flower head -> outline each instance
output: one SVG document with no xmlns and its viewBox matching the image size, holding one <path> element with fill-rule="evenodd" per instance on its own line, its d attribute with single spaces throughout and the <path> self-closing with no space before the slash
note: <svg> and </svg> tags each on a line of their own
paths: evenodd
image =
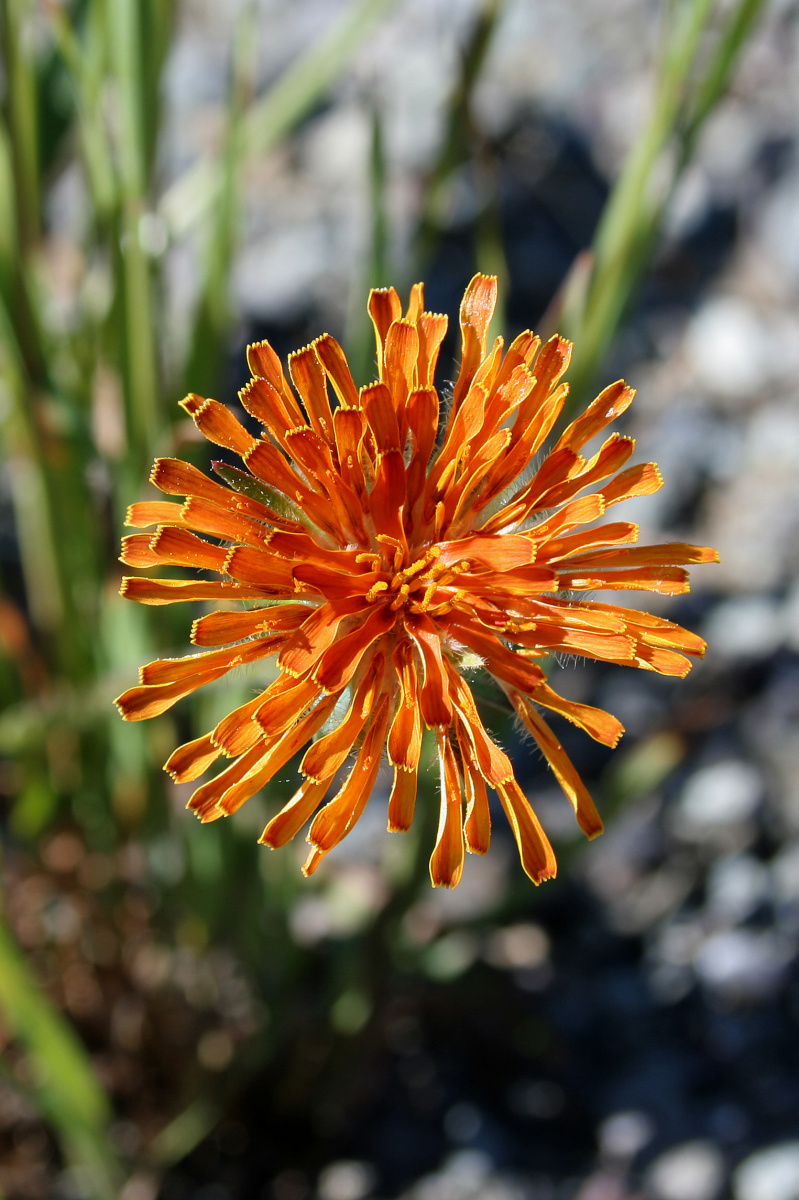
<svg viewBox="0 0 799 1200">
<path fill-rule="evenodd" d="M 193 793 L 188 806 L 205 822 L 234 812 L 306 745 L 297 793 L 267 824 L 260 841 L 281 847 L 309 821 L 307 875 L 359 820 L 376 780 L 385 749 L 393 774 L 387 827 L 407 831 L 413 819 L 424 726 L 434 732 L 441 775 L 441 816 L 430 868 L 433 885 L 456 886 L 467 850 L 484 854 L 491 838 L 488 788 L 496 792 L 514 833 L 524 869 L 537 884 L 556 872 L 553 850 L 504 753 L 485 729 L 462 668 L 477 663 L 490 672 L 549 763 L 589 838 L 603 829 L 596 807 L 540 709 L 557 712 L 602 743 L 615 747 L 623 727 L 610 713 L 560 697 L 550 686 L 541 662 L 557 651 L 683 677 L 705 649 L 701 638 L 660 617 L 581 597 L 586 593 L 629 588 L 674 595 L 689 590 L 684 565 L 717 560 L 711 549 L 682 544 L 636 547 L 638 526 L 626 521 L 598 523 L 618 501 L 655 492 L 663 482 L 653 462 L 625 468 L 634 440 L 614 433 L 588 458 L 582 448 L 628 407 L 635 393 L 622 381 L 610 385 L 564 430 L 540 464 L 531 468 L 563 409 L 570 344 L 556 335 L 543 346 L 532 332 L 521 333 L 503 354 L 502 338 L 487 349 L 487 333 L 496 300 L 496 279 L 477 274 L 468 287 L 459 310 L 463 351 L 450 405 L 442 407 L 433 377 L 448 318 L 425 311 L 421 284 L 413 288 L 406 314 L 394 289 L 372 291 L 368 307 L 376 331 L 378 382 L 358 390 L 339 344 L 327 334 L 289 358 L 290 383 L 268 342 L 247 348 L 252 378 L 240 394 L 242 406 L 264 430 L 257 439 L 220 403 L 191 394 L 181 403 L 206 438 L 241 457 L 245 470 L 215 463 L 224 486 L 180 459 L 157 459 L 151 479 L 160 490 L 186 502 L 143 502 L 130 507 L 128 525 L 158 530 L 126 537 L 121 561 L 133 567 L 176 565 L 222 576 L 198 580 L 126 578 L 121 594 L 147 604 L 211 600 L 229 604 L 194 621 L 191 641 L 205 650 L 189 657 L 154 661 L 141 669 L 141 682 L 116 701 L 126 720 L 148 719 L 236 666 L 277 655 L 275 680 L 205 735 L 175 750 L 164 767 L 179 782 L 198 779 L 220 756 L 232 761 Z"/>
</svg>

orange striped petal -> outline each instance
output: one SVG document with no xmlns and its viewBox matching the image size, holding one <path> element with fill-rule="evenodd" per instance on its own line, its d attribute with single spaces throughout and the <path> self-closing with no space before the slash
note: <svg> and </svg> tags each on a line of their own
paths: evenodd
<svg viewBox="0 0 799 1200">
<path fill-rule="evenodd" d="M 150 546 L 160 563 L 171 563 L 182 566 L 224 572 L 229 552 L 226 548 L 210 544 L 187 530 L 168 526 L 160 528 L 151 539 Z"/>
<path fill-rule="evenodd" d="M 622 379 L 605 388 L 580 416 L 573 421 L 564 432 L 557 443 L 558 447 L 565 446 L 578 451 L 592 438 L 609 424 L 626 411 L 636 394 L 634 389 L 628 386 Z"/>
<path fill-rule="evenodd" d="M 614 504 L 633 497 L 648 495 L 655 493 L 663 486 L 663 479 L 658 468 L 655 463 L 644 463 L 632 467 L 618 475 L 608 483 L 604 484 L 602 491 L 607 506 Z"/>
<path fill-rule="evenodd" d="M 394 769 L 394 777 L 388 803 L 387 828 L 388 832 L 406 832 L 411 829 L 413 820 L 417 793 L 418 779 L 418 768 L 408 769 L 398 766 Z"/>
<path fill-rule="evenodd" d="M 614 749 L 624 732 L 624 726 L 611 714 L 601 709 L 564 698 L 555 693 L 547 684 L 542 683 L 530 693 L 530 697 L 538 704 L 557 712 L 575 725 L 582 729 L 598 741 Z"/>
<path fill-rule="evenodd" d="M 317 813 L 308 834 L 308 841 L 315 850 L 326 853 L 342 840 L 360 817 L 373 786 L 379 769 L 388 716 L 388 696 L 383 696 L 370 724 L 355 763 L 344 784 L 336 796 Z"/>
<path fill-rule="evenodd" d="M 462 343 L 460 368 L 453 395 L 453 406 L 456 411 L 464 399 L 485 352 L 488 329 L 495 309 L 497 296 L 497 277 L 477 274 L 471 281 L 464 295 L 460 308 L 460 322 Z"/>
<path fill-rule="evenodd" d="M 603 824 L 592 798 L 560 743 L 548 725 L 522 696 L 512 694 L 511 699 L 522 722 L 533 737 L 547 760 L 555 776 L 571 803 L 581 830 L 590 838 L 594 838 L 603 831 Z"/>
<path fill-rule="evenodd" d="M 137 528 L 146 528 L 147 526 L 172 523 L 182 525 L 182 506 L 168 502 L 154 501 L 156 502 L 142 502 L 133 504 L 128 507 L 125 522 L 125 526 Z"/>
<path fill-rule="evenodd" d="M 223 600 L 255 600 L 268 598 L 270 594 L 268 589 L 246 586 L 239 583 L 218 581 L 154 579 L 134 577 L 124 577 L 120 589 L 120 596 L 150 605 L 159 605 L 190 601 Z"/>
<path fill-rule="evenodd" d="M 313 342 L 313 350 L 332 385 L 342 405 L 346 408 L 359 408 L 358 390 L 354 382 L 344 353 L 338 342 L 328 333 Z"/>
<path fill-rule="evenodd" d="M 244 777 L 234 782 L 218 800 L 218 806 L 229 816 L 271 780 L 301 748 L 309 740 L 315 735 L 327 719 L 336 703 L 336 697 L 325 697 L 270 746 L 261 760 L 250 769 Z"/>
<path fill-rule="evenodd" d="M 440 818 L 436 843 L 429 865 L 432 886 L 452 888 L 459 884 L 464 864 L 463 808 L 460 776 L 454 753 L 447 732 L 440 729 L 436 732 L 441 778 Z"/>
<path fill-rule="evenodd" d="M 114 701 L 123 719 L 131 721 L 148 719 L 163 713 L 183 697 L 190 694 L 205 684 L 221 677 L 230 668 L 226 666 L 213 671 L 197 673 L 190 679 L 160 685 L 135 687 L 128 690 Z"/>
<path fill-rule="evenodd" d="M 279 848 L 288 843 L 311 817 L 322 802 L 331 782 L 330 778 L 319 781 L 305 779 L 290 801 L 269 821 L 260 837 L 259 842 L 273 849 Z"/>
<path fill-rule="evenodd" d="M 255 440 L 241 424 L 227 407 L 211 399 L 205 399 L 191 392 L 180 404 L 192 418 L 199 429 L 208 440 L 225 447 L 242 456 L 251 448 Z"/>
<path fill-rule="evenodd" d="M 526 873 L 536 885 L 556 875 L 557 867 L 555 856 L 550 843 L 529 803 L 517 782 L 513 781 L 500 785 L 497 790 L 504 810 L 516 839 L 522 865 Z"/>
<path fill-rule="evenodd" d="M 334 446 L 333 419 L 327 388 L 326 376 L 315 354 L 312 345 L 294 353 L 289 356 L 289 370 L 294 384 L 304 403 L 312 426 L 317 433 L 330 446 Z"/>
<path fill-rule="evenodd" d="M 330 779 L 343 764 L 351 751 L 357 738 L 375 708 L 382 684 L 386 658 L 378 653 L 371 662 L 360 683 L 344 718 L 337 727 L 314 743 L 305 754 L 299 769 L 308 778 L 314 780 Z"/>
<path fill-rule="evenodd" d="M 311 610 L 305 604 L 281 604 L 270 607 L 264 607 L 246 611 L 222 611 L 211 613 L 192 622 L 191 641 L 197 646 L 217 646 L 241 640 L 267 629 L 275 631 L 294 630 L 306 620 Z"/>
<path fill-rule="evenodd" d="M 176 748 L 164 765 L 164 769 L 176 783 L 192 781 L 202 775 L 221 753 L 221 748 L 215 745 L 210 735 L 205 735 Z"/>
</svg>

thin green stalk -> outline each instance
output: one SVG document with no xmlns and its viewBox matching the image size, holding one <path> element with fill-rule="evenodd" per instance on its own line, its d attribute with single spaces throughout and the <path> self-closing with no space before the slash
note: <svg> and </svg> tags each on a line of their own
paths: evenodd
<svg viewBox="0 0 799 1200">
<path fill-rule="evenodd" d="M 4 0 L 0 14 L 0 41 L 4 44 L 3 57 L 7 74 L 7 100 L 8 118 L 14 155 L 14 173 L 22 246 L 29 247 L 38 240 L 40 229 L 40 210 L 38 113 L 35 71 L 30 48 L 30 30 L 26 26 L 31 13 L 27 0 Z"/>
<path fill-rule="evenodd" d="M 120 226 L 120 267 L 123 287 L 125 387 L 129 433 L 134 452 L 134 462 L 139 468 L 150 459 L 160 424 L 158 405 L 159 390 L 149 261 L 140 240 L 140 222 L 144 215 L 147 183 L 143 116 L 145 96 L 142 62 L 140 10 L 136 0 L 107 0 L 109 34 L 119 113 L 118 162 L 122 203 Z"/>
<path fill-rule="evenodd" d="M 436 162 L 428 180 L 420 217 L 414 254 L 414 272 L 423 275 L 439 238 L 448 200 L 449 185 L 454 171 L 471 157 L 475 137 L 472 113 L 472 98 L 490 47 L 505 0 L 484 0 L 467 43 L 462 52 L 461 67 L 450 97 L 445 128 Z"/>
<path fill-rule="evenodd" d="M 36 981 L 4 922 L 0 919 L 0 1012 L 4 1026 L 23 1048 L 32 1067 L 34 1092 L 43 1112 L 54 1128 L 68 1162 L 77 1170 L 85 1195 L 93 1200 L 114 1200 L 122 1172 L 111 1150 L 107 1132 L 111 1114 L 105 1094 L 95 1074 L 86 1050 Z"/>
<path fill-rule="evenodd" d="M 363 384 L 375 377 L 375 343 L 373 326 L 366 310 L 365 297 L 369 289 L 390 286 L 388 259 L 388 228 L 385 199 L 387 168 L 383 132 L 382 114 L 374 107 L 371 114 L 371 131 L 368 178 L 369 182 L 370 231 L 363 267 L 354 279 L 350 295 L 346 337 L 347 356 L 356 381 Z"/>
<path fill-rule="evenodd" d="M 97 38 L 87 38 L 82 44 L 65 11 L 56 0 L 46 0 L 45 11 L 50 22 L 59 52 L 65 65 L 74 90 L 77 121 L 87 180 L 92 197 L 93 213 L 101 220 L 108 220 L 115 208 L 117 197 L 111 149 L 102 118 L 101 95 L 102 72 L 98 57 Z"/>
<path fill-rule="evenodd" d="M 309 113 L 339 76 L 367 35 L 381 18 L 386 15 L 396 0 L 352 0 L 340 19 L 289 67 L 247 114 L 242 123 L 242 141 L 247 158 L 252 160 L 267 153 Z M 203 216 L 217 199 L 222 182 L 215 160 L 204 159 L 192 167 L 164 194 L 159 209 L 174 237 L 182 236 Z"/>
<path fill-rule="evenodd" d="M 242 123 L 254 82 L 257 50 L 255 8 L 251 5 L 240 15 L 234 38 L 227 126 L 220 166 L 220 193 L 209 220 L 210 227 L 206 246 L 203 285 L 196 315 L 192 344 L 186 368 L 187 384 L 204 394 L 215 393 L 219 380 L 220 367 L 231 320 L 229 293 L 230 270 L 238 239 L 239 198 L 242 162 L 246 151 Z"/>
</svg>

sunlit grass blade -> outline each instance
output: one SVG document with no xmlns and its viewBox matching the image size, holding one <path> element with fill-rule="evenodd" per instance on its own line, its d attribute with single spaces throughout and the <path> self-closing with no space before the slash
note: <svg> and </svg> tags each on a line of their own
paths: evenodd
<svg viewBox="0 0 799 1200">
<path fill-rule="evenodd" d="M 588 286 L 572 287 L 563 306 L 561 330 L 575 340 L 575 353 L 570 372 L 572 409 L 584 399 L 607 352 L 635 288 L 654 251 L 666 206 L 682 173 L 691 158 L 701 128 L 726 89 L 740 53 L 762 7 L 760 0 L 741 0 L 718 38 L 704 74 L 698 66 L 700 53 L 714 16 L 714 0 L 683 0 L 671 8 L 660 75 L 650 117 L 632 147 L 604 211 L 593 244 L 593 266 Z"/>
</svg>

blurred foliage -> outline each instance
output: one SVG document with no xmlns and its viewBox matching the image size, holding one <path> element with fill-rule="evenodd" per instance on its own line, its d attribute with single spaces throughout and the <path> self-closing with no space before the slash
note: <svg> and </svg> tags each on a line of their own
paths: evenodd
<svg viewBox="0 0 799 1200">
<path fill-rule="evenodd" d="M 173 402 L 189 387 L 205 393 L 219 382 L 232 324 L 227 282 L 237 245 L 244 169 L 290 134 L 336 80 L 392 0 L 352 0 L 335 24 L 261 95 L 255 95 L 254 8 L 245 6 L 231 38 L 228 110 L 216 157 L 200 161 L 164 189 L 157 164 L 163 105 L 162 73 L 173 39 L 177 7 L 173 0 L 0 0 L 0 47 L 4 85 L 0 113 L 0 440 L 19 557 L 5 556 L 0 596 L 0 751 L 10 762 L 4 776 L 11 834 L 29 849 L 52 828 L 76 828 L 89 854 L 111 857 L 133 842 L 147 846 L 148 869 L 157 881 L 163 940 L 201 948 L 223 941 L 236 950 L 269 1000 L 270 1020 L 253 1029 L 223 1073 L 186 1080 L 185 1107 L 142 1154 L 158 1168 L 184 1154 L 215 1124 L 229 1099 L 275 1048 L 296 1016 L 296 997 L 307 970 L 307 955 L 291 935 L 287 919 L 302 884 L 288 855 L 264 858 L 247 823 L 225 822 L 200 829 L 167 806 L 159 765 L 177 739 L 172 717 L 147 727 L 122 725 L 110 702 L 140 663 L 185 640 L 184 617 L 160 608 L 156 617 L 117 598 L 116 542 L 127 504 L 139 494 L 154 453 L 191 452 Z M 559 302 L 567 331 L 578 336 L 577 390 L 588 387 L 654 249 L 665 205 L 694 150 L 700 128 L 724 91 L 762 3 L 757 1 L 674 0 L 665 10 L 662 60 L 652 109 L 609 200 L 592 252 L 571 274 Z M 82 1044 L 38 985 L 5 927 L 0 928 L 0 1018 L 30 1063 L 30 1094 L 57 1133 L 65 1159 L 80 1169 L 86 1196 L 109 1197 L 123 1171 L 107 1138 L 110 1108 Z M 418 962 L 418 952 L 397 931 L 426 877 L 425 857 L 414 852 L 428 832 L 421 823 L 391 860 L 390 901 L 354 919 L 316 990 L 316 1020 L 333 1036 L 347 1037 L 362 1026 L 391 972 Z M 502 11 L 501 0 L 487 0 L 480 8 L 453 85 L 438 159 L 431 167 L 420 207 L 414 278 L 422 271 L 441 233 L 442 200 L 463 161 L 474 160 L 482 183 L 482 214 L 476 225 L 475 257 L 480 269 L 504 270 L 496 174 L 473 112 L 474 91 Z M 163 344 L 165 250 L 188 235 L 202 244 L 201 283 L 185 348 Z M 374 114 L 370 173 L 373 221 L 369 260 L 358 273 L 358 283 L 383 281 L 388 235 L 384 192 L 388 171 L 380 114 Z M 77 171 L 87 198 L 69 246 L 49 236 L 48 195 L 66 169 Z M 632 765 L 620 787 L 626 797 L 673 761 L 666 753 Z M 211 689 L 177 719 L 205 729 L 217 695 Z M 657 166 L 669 150 L 671 169 L 665 184 Z"/>
</svg>

